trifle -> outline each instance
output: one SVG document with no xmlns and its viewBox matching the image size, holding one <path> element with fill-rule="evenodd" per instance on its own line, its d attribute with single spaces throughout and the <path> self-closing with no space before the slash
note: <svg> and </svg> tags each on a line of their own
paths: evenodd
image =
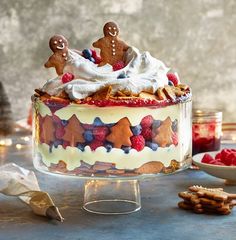
<svg viewBox="0 0 236 240">
<path fill-rule="evenodd" d="M 33 108 L 34 165 L 38 170 L 71 175 L 88 176 L 108 176 L 115 177 L 136 176 L 145 174 L 167 174 L 189 167 L 191 156 L 191 89 L 186 85 L 181 83 L 177 74 L 170 72 L 163 62 L 151 56 L 149 52 L 141 52 L 136 48 L 128 45 L 118 38 L 119 30 L 115 23 L 109 22 L 103 27 L 104 37 L 93 43 L 93 47 L 99 49 L 99 53 L 92 49 L 85 49 L 81 51 L 69 48 L 68 42 L 64 36 L 56 35 L 50 39 L 49 45 L 53 53 L 45 64 L 45 67 L 55 67 L 58 76 L 47 81 L 44 86 L 36 90 L 32 98 Z"/>
</svg>

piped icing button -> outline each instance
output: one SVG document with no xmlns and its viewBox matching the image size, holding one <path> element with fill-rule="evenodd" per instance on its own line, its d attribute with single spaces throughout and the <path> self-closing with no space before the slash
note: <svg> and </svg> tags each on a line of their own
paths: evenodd
<svg viewBox="0 0 236 240">
<path fill-rule="evenodd" d="M 116 41 L 113 40 L 110 42 L 114 43 Z"/>
</svg>

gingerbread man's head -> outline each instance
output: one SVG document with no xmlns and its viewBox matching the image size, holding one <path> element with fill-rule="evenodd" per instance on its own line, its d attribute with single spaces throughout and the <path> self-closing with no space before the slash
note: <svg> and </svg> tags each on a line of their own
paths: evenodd
<svg viewBox="0 0 236 240">
<path fill-rule="evenodd" d="M 103 28 L 104 36 L 117 37 L 119 33 L 119 29 L 117 24 L 113 22 L 107 22 L 104 26 Z"/>
<path fill-rule="evenodd" d="M 55 35 L 52 37 L 51 38 L 49 42 L 49 46 L 50 48 L 54 53 L 60 51 L 67 51 L 68 46 L 68 42 L 66 38 L 64 36 L 60 35 Z"/>
</svg>

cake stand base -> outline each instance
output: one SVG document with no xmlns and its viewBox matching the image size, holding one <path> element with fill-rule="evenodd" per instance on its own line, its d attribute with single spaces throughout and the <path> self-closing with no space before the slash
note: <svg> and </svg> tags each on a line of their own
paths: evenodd
<svg viewBox="0 0 236 240">
<path fill-rule="evenodd" d="M 83 209 L 91 213 L 99 214 L 112 215 L 123 214 L 127 214 L 135 212 L 141 209 L 141 203 L 139 183 L 138 180 L 114 180 L 110 179 L 108 180 L 90 180 L 85 183 L 84 190 L 84 198 Z"/>
</svg>

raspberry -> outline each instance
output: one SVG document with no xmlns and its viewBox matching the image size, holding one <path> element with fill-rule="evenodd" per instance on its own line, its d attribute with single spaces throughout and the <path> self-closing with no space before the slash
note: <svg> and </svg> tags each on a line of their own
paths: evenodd
<svg viewBox="0 0 236 240">
<path fill-rule="evenodd" d="M 202 159 L 201 161 L 202 163 L 211 164 L 213 162 L 215 162 L 214 158 L 210 155 L 209 154 L 205 154 Z"/>
<path fill-rule="evenodd" d="M 152 138 L 152 129 L 150 128 L 143 128 L 141 134 L 144 138 L 146 140 L 151 140 Z"/>
<path fill-rule="evenodd" d="M 231 165 L 232 166 L 236 166 L 236 156 L 233 160 L 232 158 Z"/>
<path fill-rule="evenodd" d="M 106 127 L 97 127 L 93 129 L 93 134 L 95 139 L 99 141 L 103 141 L 101 142 L 105 141 L 106 136 L 108 133 L 108 128 Z"/>
<path fill-rule="evenodd" d="M 221 154 L 222 153 L 217 153 L 215 157 L 216 162 L 217 161 L 221 161 L 221 157 L 222 159 Z"/>
<path fill-rule="evenodd" d="M 98 64 L 101 62 L 101 57 L 96 54 L 98 53 L 94 50 L 90 50 L 92 51 L 92 58 L 96 61 L 93 63 Z"/>
<path fill-rule="evenodd" d="M 173 143 L 176 147 L 178 144 L 178 136 L 176 132 L 174 134 L 173 132 L 172 139 Z"/>
<path fill-rule="evenodd" d="M 66 72 L 68 73 L 63 74 L 63 75 L 61 79 L 62 83 L 64 84 L 69 82 L 73 80 L 75 77 L 72 73 Z"/>
<path fill-rule="evenodd" d="M 58 116 L 53 114 L 52 117 L 53 122 L 57 124 L 57 125 L 61 125 L 61 120 Z"/>
<path fill-rule="evenodd" d="M 231 150 L 229 149 L 225 149 L 227 148 L 223 149 L 220 153 L 221 153 L 221 161 L 224 162 L 229 154 L 231 153 Z"/>
<path fill-rule="evenodd" d="M 98 147 L 103 146 L 103 142 L 97 140 L 93 140 L 95 141 L 92 141 L 89 145 L 92 151 L 96 150 Z"/>
<path fill-rule="evenodd" d="M 174 86 L 178 85 L 178 81 L 179 83 L 177 76 L 173 73 L 167 73 L 167 77 L 169 81 L 171 81 L 174 85 Z"/>
<path fill-rule="evenodd" d="M 211 164 L 224 166 L 226 165 L 220 161 L 213 161 L 215 162 L 211 162 Z"/>
<path fill-rule="evenodd" d="M 139 136 L 135 136 L 131 137 L 132 148 L 136 149 L 137 151 L 141 151 L 145 146 L 145 140 L 142 135 L 137 135 Z"/>
<path fill-rule="evenodd" d="M 119 61 L 112 66 L 113 67 L 113 71 L 116 71 L 121 69 L 125 67 L 125 65 L 123 61 Z"/>
<path fill-rule="evenodd" d="M 148 116 L 145 116 L 142 120 L 140 124 L 141 124 L 142 128 L 146 128 L 151 127 L 151 126 L 153 123 L 153 117 L 150 115 L 146 115 Z"/>
<path fill-rule="evenodd" d="M 70 146 L 70 142 L 66 141 L 65 142 L 64 140 L 62 145 L 65 150 L 67 147 L 68 146 Z"/>
<path fill-rule="evenodd" d="M 230 166 L 234 161 L 235 163 L 236 155 L 234 152 L 231 152 L 231 153 L 227 155 L 225 159 L 221 161 L 225 164 L 225 165 Z"/>
</svg>

